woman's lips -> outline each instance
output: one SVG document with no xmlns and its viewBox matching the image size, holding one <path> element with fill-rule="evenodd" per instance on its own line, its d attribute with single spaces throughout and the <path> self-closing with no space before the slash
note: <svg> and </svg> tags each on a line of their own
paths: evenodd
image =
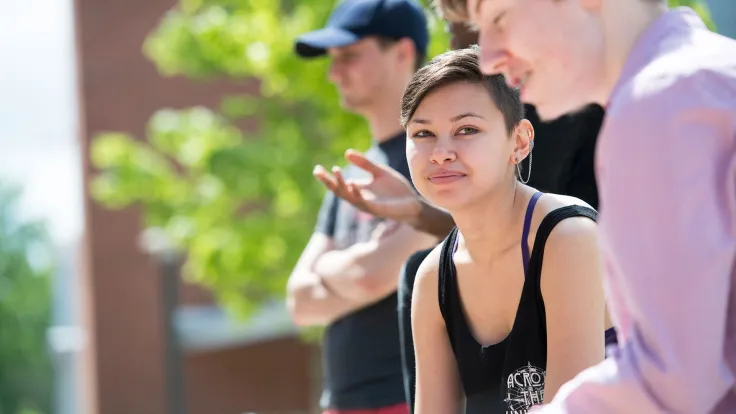
<svg viewBox="0 0 736 414">
<path fill-rule="evenodd" d="M 429 181 L 434 184 L 447 184 L 463 179 L 467 175 L 459 172 L 449 171 L 444 171 L 442 172 L 438 172 L 431 175 L 428 178 Z"/>
</svg>

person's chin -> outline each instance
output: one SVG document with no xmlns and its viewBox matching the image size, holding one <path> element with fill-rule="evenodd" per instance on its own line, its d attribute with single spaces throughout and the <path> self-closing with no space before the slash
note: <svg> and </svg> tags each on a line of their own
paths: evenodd
<svg viewBox="0 0 736 414">
<path fill-rule="evenodd" d="M 353 99 L 343 97 L 340 101 L 341 108 L 347 111 L 352 112 L 357 114 L 361 114 L 364 107 L 365 106 L 363 102 Z"/>
<path fill-rule="evenodd" d="M 450 212 L 460 210 L 470 202 L 466 194 L 464 194 L 460 191 L 451 191 L 446 189 L 442 191 L 433 191 L 425 197 L 430 203 Z"/>
</svg>

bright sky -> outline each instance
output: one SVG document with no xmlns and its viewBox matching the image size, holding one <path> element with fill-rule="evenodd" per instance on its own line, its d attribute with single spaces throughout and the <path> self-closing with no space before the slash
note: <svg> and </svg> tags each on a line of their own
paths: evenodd
<svg viewBox="0 0 736 414">
<path fill-rule="evenodd" d="M 25 217 L 45 219 L 56 244 L 67 244 L 80 236 L 82 229 L 82 205 L 81 166 L 76 133 L 77 125 L 76 86 L 71 0 L 0 0 L 0 97 L 0 181 L 8 181 L 22 186 L 24 193 L 21 206 Z"/>
</svg>

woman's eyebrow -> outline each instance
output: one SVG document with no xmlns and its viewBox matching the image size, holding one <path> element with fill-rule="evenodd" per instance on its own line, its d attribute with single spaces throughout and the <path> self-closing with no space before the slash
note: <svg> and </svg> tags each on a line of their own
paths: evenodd
<svg viewBox="0 0 736 414">
<path fill-rule="evenodd" d="M 469 112 L 468 112 L 453 117 L 449 119 L 453 122 L 456 122 L 464 118 L 471 117 L 479 118 L 481 119 L 485 119 L 484 117 L 475 113 Z"/>
<path fill-rule="evenodd" d="M 450 120 L 452 122 L 456 122 L 462 119 L 469 117 L 473 117 L 482 119 L 486 119 L 484 117 L 478 114 L 470 112 L 466 112 L 468 113 L 464 113 L 451 117 Z M 431 120 L 418 118 L 413 118 L 408 124 L 413 124 L 413 123 L 426 125 L 431 124 Z"/>
</svg>

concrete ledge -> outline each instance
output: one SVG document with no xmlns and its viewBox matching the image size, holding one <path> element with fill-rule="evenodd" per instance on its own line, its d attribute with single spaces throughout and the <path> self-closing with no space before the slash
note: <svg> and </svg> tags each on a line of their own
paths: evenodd
<svg viewBox="0 0 736 414">
<path fill-rule="evenodd" d="M 217 306 L 184 306 L 176 310 L 173 323 L 182 348 L 184 352 L 199 352 L 233 348 L 281 338 L 297 336 L 299 332 L 298 328 L 293 324 L 283 303 L 273 303 L 264 307 L 246 321 L 238 321 Z"/>
</svg>

